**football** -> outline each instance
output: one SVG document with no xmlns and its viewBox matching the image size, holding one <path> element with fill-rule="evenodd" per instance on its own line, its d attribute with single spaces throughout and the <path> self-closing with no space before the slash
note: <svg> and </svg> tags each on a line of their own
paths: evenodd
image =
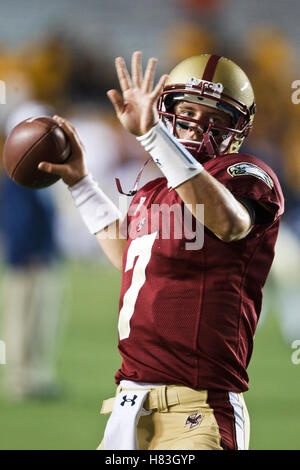
<svg viewBox="0 0 300 470">
<path fill-rule="evenodd" d="M 49 117 L 39 116 L 40 117 L 29 118 L 18 124 L 8 135 L 5 142 L 3 152 L 3 166 L 10 178 L 15 182 L 22 186 L 32 189 L 39 189 L 47 187 L 58 181 L 60 177 L 56 175 L 46 173 L 38 169 L 39 162 L 45 161 L 56 164 L 65 163 L 71 154 L 71 146 L 67 135 L 54 119 Z"/>
</svg>

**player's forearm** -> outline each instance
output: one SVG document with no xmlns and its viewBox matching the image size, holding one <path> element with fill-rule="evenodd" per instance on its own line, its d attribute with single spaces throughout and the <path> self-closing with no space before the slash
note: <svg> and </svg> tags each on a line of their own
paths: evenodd
<svg viewBox="0 0 300 470">
<path fill-rule="evenodd" d="M 74 185 L 69 188 L 75 204 L 82 218 L 90 233 L 95 235 L 104 252 L 115 267 L 121 270 L 123 253 L 126 245 L 126 241 L 122 236 L 119 229 L 121 214 L 117 207 L 106 195 L 101 189 L 91 175 L 87 175 L 82 178 Z"/>
<path fill-rule="evenodd" d="M 109 260 L 118 270 L 122 271 L 122 262 L 123 256 L 127 243 L 127 239 L 124 239 L 120 233 L 120 226 L 121 222 L 120 219 L 114 223 L 106 227 L 102 230 L 96 233 L 96 238 L 103 251 Z"/>
<path fill-rule="evenodd" d="M 204 225 L 221 239 L 225 241 L 231 241 L 239 239 L 247 233 L 251 225 L 251 220 L 248 212 L 245 208 L 230 192 L 226 187 L 207 172 L 204 169 L 200 174 L 178 186 L 176 190 L 185 204 L 191 205 L 193 215 L 197 218 L 197 212 L 196 210 L 197 204 L 204 204 Z"/>
</svg>

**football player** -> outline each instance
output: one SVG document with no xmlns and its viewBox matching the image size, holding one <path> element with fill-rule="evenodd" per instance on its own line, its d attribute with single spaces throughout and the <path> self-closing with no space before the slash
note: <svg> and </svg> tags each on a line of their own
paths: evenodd
<svg viewBox="0 0 300 470">
<path fill-rule="evenodd" d="M 91 233 L 95 234 L 108 257 L 122 272 L 119 320 L 119 351 L 123 359 L 121 367 L 116 374 L 117 393 L 115 398 L 103 402 L 102 413 L 111 412 L 100 449 L 247 449 L 249 444 L 249 420 L 243 394 L 248 388 L 247 367 L 252 353 L 253 339 L 261 308 L 262 290 L 274 256 L 274 248 L 284 204 L 282 192 L 276 175 L 266 164 L 255 157 L 239 153 L 239 148 L 251 129 L 255 112 L 254 94 L 247 76 L 239 66 L 227 58 L 208 54 L 191 57 L 178 64 L 168 76 L 163 75 L 154 87 L 155 59 L 150 59 L 143 74 L 140 51 L 132 55 L 131 74 L 121 56 L 115 60 L 121 91 L 109 90 L 108 95 L 124 128 L 135 135 L 161 170 L 163 176 L 148 183 L 135 192 L 120 236 L 111 236 L 120 225 L 120 213 L 88 173 L 84 161 L 84 149 L 73 126 L 61 117 L 55 118 L 70 137 L 73 150 L 71 158 L 65 165 L 40 164 L 40 169 L 59 174 L 68 186 L 76 204 Z M 153 206 L 180 207 L 183 213 L 193 215 L 194 233 L 191 227 L 182 236 L 162 236 L 164 229 L 162 218 L 153 216 Z M 186 240 L 202 228 L 203 243 L 195 247 Z M 186 222 L 177 211 L 173 221 L 185 228 Z M 204 220 L 198 209 L 204 205 Z"/>
</svg>

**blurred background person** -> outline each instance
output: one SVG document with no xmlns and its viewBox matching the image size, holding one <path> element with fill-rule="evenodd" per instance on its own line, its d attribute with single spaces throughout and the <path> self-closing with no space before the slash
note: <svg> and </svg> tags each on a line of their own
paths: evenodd
<svg viewBox="0 0 300 470">
<path fill-rule="evenodd" d="M 54 265 L 57 256 L 53 230 L 55 219 L 55 213 L 52 198 L 50 192 L 46 190 L 34 192 L 18 186 L 3 174 L 0 185 L 1 209 L 1 231 L 4 260 L 4 269 L 2 283 L 2 336 L 6 342 L 8 363 L 4 370 L 4 390 L 8 399 L 45 398 L 56 396 L 58 392 L 56 372 L 56 347 L 58 330 L 60 299 L 60 282 L 59 275 Z"/>
<path fill-rule="evenodd" d="M 164 38 L 164 48 L 166 52 L 166 69 L 172 69 L 180 62 L 186 58 L 196 55 L 207 53 L 217 53 L 220 49 L 219 41 L 214 32 L 198 24 L 198 22 L 185 20 L 181 20 L 165 31 Z"/>
<path fill-rule="evenodd" d="M 35 191 L 19 186 L 2 173 L 0 181 L 0 228 L 4 267 L 2 282 L 2 335 L 6 343 L 8 363 L 3 380 L 4 392 L 9 399 L 18 400 L 29 398 L 46 399 L 58 397 L 61 390 L 58 382 L 56 366 L 57 358 L 57 346 L 60 335 L 59 327 L 62 323 L 61 300 L 62 280 L 57 267 L 58 251 L 55 234 L 56 210 L 51 188 Z M 40 115 L 52 115 L 52 107 L 32 100 L 16 106 L 6 118 L 5 135 L 17 124 L 27 118 Z"/>
</svg>

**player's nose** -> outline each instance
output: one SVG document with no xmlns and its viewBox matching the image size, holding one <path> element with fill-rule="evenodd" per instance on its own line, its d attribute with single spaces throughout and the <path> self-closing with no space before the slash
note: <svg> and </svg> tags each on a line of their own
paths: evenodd
<svg viewBox="0 0 300 470">
<path fill-rule="evenodd" d="M 202 137 L 202 136 L 204 132 L 201 126 L 196 124 L 192 124 L 189 128 L 188 131 L 191 138 L 197 138 Z"/>
</svg>

